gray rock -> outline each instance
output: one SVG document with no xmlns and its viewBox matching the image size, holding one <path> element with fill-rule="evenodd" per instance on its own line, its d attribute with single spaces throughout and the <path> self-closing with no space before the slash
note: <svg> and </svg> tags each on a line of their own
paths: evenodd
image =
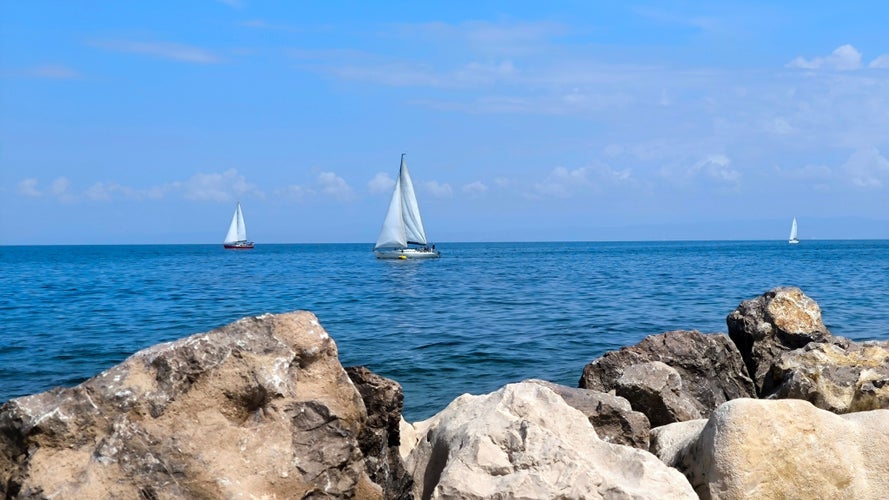
<svg viewBox="0 0 889 500">
<path fill-rule="evenodd" d="M 78 386 L 11 400 L 0 408 L 0 497 L 11 498 L 292 498 L 343 497 L 382 498 L 382 489 L 369 479 L 358 441 L 368 419 L 362 399 L 338 361 L 336 345 L 310 312 L 245 318 L 220 329 L 149 348 Z"/>
<path fill-rule="evenodd" d="M 625 398 L 638 408 L 645 408 L 652 426 L 656 427 L 670 423 L 697 419 L 701 418 L 701 414 L 690 399 L 683 397 L 681 377 L 675 369 L 659 361 L 635 364 L 625 369 L 622 374 L 615 382 L 615 390 L 617 395 Z"/>
<path fill-rule="evenodd" d="M 650 426 L 648 418 L 642 413 L 633 410 L 630 404 L 625 398 L 611 394 L 591 390 L 575 388 L 535 379 L 530 379 L 522 382 L 539 384 L 549 388 L 563 399 L 567 404 L 583 413 L 593 426 L 598 436 L 604 441 L 612 443 L 626 445 L 647 450 L 649 446 L 649 436 Z"/>
<path fill-rule="evenodd" d="M 706 334 L 696 331 L 672 331 L 657 335 L 649 336 L 636 345 L 609 352 L 585 366 L 579 383 L 579 387 L 604 392 L 616 391 L 618 387 L 617 381 L 623 376 L 625 370 L 635 365 L 657 361 L 666 364 L 678 373 L 681 383 L 678 392 L 679 398 L 689 404 L 672 402 L 687 408 L 693 406 L 697 413 L 691 412 L 673 413 L 684 418 L 707 417 L 719 404 L 732 399 L 755 396 L 755 391 L 740 354 L 729 338 L 723 334 Z M 654 421 L 662 422 L 662 415 L 654 415 L 643 400 L 635 401 L 628 399 L 635 410 L 645 413 L 655 427 Z M 631 393 L 625 392 L 624 397 Z"/>
<path fill-rule="evenodd" d="M 738 348 L 756 387 L 758 395 L 768 394 L 772 389 L 768 384 L 767 375 L 774 361 L 784 352 L 803 347 L 811 342 L 823 342 L 831 339 L 831 334 L 822 322 L 821 312 L 817 303 L 802 292 L 799 288 L 779 286 L 754 299 L 743 301 L 726 319 L 729 336 Z"/>
</svg>

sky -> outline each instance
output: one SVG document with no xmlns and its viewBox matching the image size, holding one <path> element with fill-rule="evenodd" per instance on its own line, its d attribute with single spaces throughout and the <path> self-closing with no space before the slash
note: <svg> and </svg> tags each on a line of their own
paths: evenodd
<svg viewBox="0 0 889 500">
<path fill-rule="evenodd" d="M 221 243 L 238 200 L 242 205 L 250 239 L 263 243 L 375 242 L 387 209 L 402 152 L 411 171 L 428 237 L 433 242 L 787 239 L 792 218 L 798 218 L 800 239 L 887 239 L 889 229 L 889 2 L 645 1 L 538 1 L 420 2 L 205 0 L 182 2 L 44 1 L 0 1 L 0 245 Z"/>
</svg>

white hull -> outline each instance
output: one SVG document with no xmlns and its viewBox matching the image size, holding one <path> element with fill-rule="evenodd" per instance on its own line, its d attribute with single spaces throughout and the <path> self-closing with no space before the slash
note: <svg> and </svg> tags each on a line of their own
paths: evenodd
<svg viewBox="0 0 889 500">
<path fill-rule="evenodd" d="M 797 239 L 790 239 L 788 242 L 789 244 L 794 245 L 799 243 L 799 240 Z"/>
<path fill-rule="evenodd" d="M 374 253 L 378 259 L 398 259 L 402 260 L 415 259 L 419 259 L 440 258 L 440 252 L 436 250 L 426 249 L 407 248 L 405 249 L 375 250 Z"/>
</svg>

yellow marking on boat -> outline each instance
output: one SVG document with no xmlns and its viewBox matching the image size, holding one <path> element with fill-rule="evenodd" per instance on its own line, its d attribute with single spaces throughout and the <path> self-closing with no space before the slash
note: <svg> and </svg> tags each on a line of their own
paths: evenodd
<svg viewBox="0 0 889 500">
<path fill-rule="evenodd" d="M 404 255 L 400 255 L 399 258 L 400 259 L 404 260 L 408 258 Z"/>
</svg>

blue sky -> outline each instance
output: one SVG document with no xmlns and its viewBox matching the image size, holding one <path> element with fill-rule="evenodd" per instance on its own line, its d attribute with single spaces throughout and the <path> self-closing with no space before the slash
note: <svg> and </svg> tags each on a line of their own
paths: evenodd
<svg viewBox="0 0 889 500">
<path fill-rule="evenodd" d="M 382 222 L 402 152 L 406 152 L 428 235 L 434 241 L 660 240 L 665 239 L 786 239 L 792 216 L 799 219 L 801 239 L 889 238 L 889 4 L 882 2 L 496 2 L 281 2 L 243 0 L 171 2 L 54 1 L 0 2 L 0 244 L 220 243 L 237 201 L 243 204 L 250 239 L 260 242 L 374 242 Z"/>
</svg>

